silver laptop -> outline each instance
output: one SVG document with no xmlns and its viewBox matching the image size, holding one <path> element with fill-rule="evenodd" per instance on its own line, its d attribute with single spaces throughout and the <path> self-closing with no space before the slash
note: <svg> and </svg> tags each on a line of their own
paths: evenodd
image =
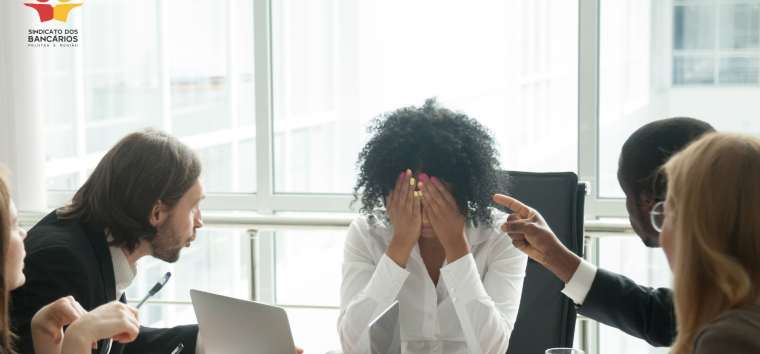
<svg viewBox="0 0 760 354">
<path fill-rule="evenodd" d="M 401 354 L 401 342 L 399 316 L 399 304 L 396 300 L 392 305 L 381 314 L 372 322 L 369 325 L 370 354 Z"/>
<path fill-rule="evenodd" d="M 250 301 L 242 300 L 191 289 L 190 293 L 206 354 L 296 354 L 295 348 L 286 312 L 282 308 Z"/>
</svg>

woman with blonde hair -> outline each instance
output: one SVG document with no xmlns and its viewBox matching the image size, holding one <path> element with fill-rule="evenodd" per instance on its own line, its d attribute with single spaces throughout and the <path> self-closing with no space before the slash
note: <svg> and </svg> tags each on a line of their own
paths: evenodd
<svg viewBox="0 0 760 354">
<path fill-rule="evenodd" d="M 760 353 L 760 139 L 745 135 L 724 133 L 705 136 L 674 156 L 664 167 L 668 180 L 668 189 L 666 201 L 655 206 L 652 212 L 652 224 L 660 232 L 660 242 L 674 273 L 674 299 L 678 329 L 678 335 L 670 352 L 676 354 L 701 353 Z"/>
<path fill-rule="evenodd" d="M 88 313 L 69 295 L 42 308 L 34 317 L 32 324 L 34 347 L 37 353 L 50 353 L 79 354 L 90 353 L 95 342 L 103 338 L 112 338 L 118 341 L 128 342 L 134 340 L 140 330 L 136 315 L 136 310 L 116 301 L 104 305 Z M 13 344 L 15 337 L 10 328 L 8 305 L 9 305 L 9 291 L 19 287 L 26 281 L 23 271 L 25 253 L 23 240 L 26 236 L 25 230 L 19 226 L 17 210 L 10 196 L 9 183 L 0 165 L 0 354 L 16 354 Z M 64 337 L 63 327 L 69 325 Z"/>
</svg>

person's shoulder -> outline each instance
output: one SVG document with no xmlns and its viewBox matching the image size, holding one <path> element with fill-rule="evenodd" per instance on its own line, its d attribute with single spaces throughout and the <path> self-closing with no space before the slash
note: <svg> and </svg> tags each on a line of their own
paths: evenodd
<svg viewBox="0 0 760 354">
<path fill-rule="evenodd" d="M 705 328 L 712 327 L 721 327 L 732 326 L 736 324 L 741 324 L 745 326 L 755 327 L 755 328 L 760 329 L 760 306 L 752 306 L 741 308 L 728 310 L 723 312 L 717 316 L 705 326 Z"/>
<path fill-rule="evenodd" d="M 355 233 L 363 237 L 380 236 L 389 232 L 392 232 L 392 226 L 389 221 L 384 209 L 380 208 L 376 208 L 372 214 L 361 214 L 354 219 L 349 227 L 349 234 Z"/>
<path fill-rule="evenodd" d="M 489 208 L 491 212 L 491 222 L 489 223 L 483 222 L 479 223 L 477 227 L 471 227 L 472 238 L 479 239 L 482 241 L 490 240 L 495 241 L 504 237 L 508 238 L 507 234 L 501 231 L 501 225 L 505 223 L 509 214 L 507 214 L 495 208 Z"/>
<path fill-rule="evenodd" d="M 515 247 L 513 247 L 511 238 L 501 230 L 501 225 L 505 223 L 509 215 L 495 208 L 491 208 L 491 222 L 487 223 L 483 222 L 479 223 L 477 227 L 474 227 L 470 224 L 467 236 L 471 245 L 483 243 L 487 248 L 505 251 Z"/>
<path fill-rule="evenodd" d="M 712 353 L 716 351 L 738 353 L 755 353 L 760 352 L 760 337 L 756 334 L 760 333 L 760 306 L 748 307 L 750 308 L 735 309 L 723 312 L 700 330 L 694 342 L 694 353 Z"/>
<path fill-rule="evenodd" d="M 365 234 L 369 227 L 371 221 L 370 219 L 371 215 L 360 214 L 352 221 L 349 227 L 349 230 L 353 230 L 358 231 Z"/>
<path fill-rule="evenodd" d="M 77 221 L 69 219 L 59 219 L 55 210 L 39 222 L 30 230 L 24 242 L 27 253 L 33 253 L 39 250 L 54 247 L 68 248 L 74 250 L 83 248 L 91 249 L 86 229 Z"/>
</svg>

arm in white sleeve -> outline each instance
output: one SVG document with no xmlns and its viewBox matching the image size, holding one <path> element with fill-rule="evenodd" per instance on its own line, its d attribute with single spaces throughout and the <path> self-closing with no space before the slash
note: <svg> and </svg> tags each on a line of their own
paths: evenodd
<svg viewBox="0 0 760 354">
<path fill-rule="evenodd" d="M 384 254 L 379 262 L 375 264 L 362 236 L 362 232 L 368 232 L 365 225 L 360 226 L 355 220 L 350 226 L 347 235 L 344 250 L 344 261 L 342 267 L 341 302 L 338 324 L 338 331 L 344 353 L 349 354 L 363 354 L 369 352 L 367 328 L 370 322 L 376 318 L 391 304 L 395 301 L 398 294 L 409 273 Z"/>
<path fill-rule="evenodd" d="M 496 243 L 491 253 L 490 262 L 486 267 L 487 271 L 482 283 L 472 253 L 442 268 L 441 272 L 461 325 L 470 353 L 477 354 L 502 354 L 506 352 L 518 311 L 527 262 L 527 256 L 512 246 L 509 237 L 501 237 Z"/>
<path fill-rule="evenodd" d="M 582 259 L 580 264 L 570 280 L 566 285 L 562 292 L 577 304 L 582 305 L 593 283 L 597 271 L 597 267 Z"/>
</svg>

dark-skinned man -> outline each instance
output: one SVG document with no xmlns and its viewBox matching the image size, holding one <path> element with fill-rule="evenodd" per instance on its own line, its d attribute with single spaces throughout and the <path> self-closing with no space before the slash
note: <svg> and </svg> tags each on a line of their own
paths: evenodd
<svg viewBox="0 0 760 354">
<path fill-rule="evenodd" d="M 638 285 L 627 277 L 594 266 L 579 257 L 563 246 L 538 212 L 514 199 L 501 195 L 495 195 L 493 200 L 515 211 L 501 227 L 513 240 L 513 245 L 557 275 L 566 285 L 562 292 L 574 301 L 580 314 L 644 340 L 653 346 L 670 346 L 676 335 L 676 324 L 671 290 L 667 288 L 656 289 Z M 632 227 L 647 247 L 659 247 L 658 234 L 650 223 L 650 212 L 657 202 L 664 200 L 666 181 L 659 169 L 674 154 L 706 133 L 715 132 L 714 128 L 705 122 L 690 118 L 671 118 L 652 122 L 640 128 L 624 143 L 619 161 L 618 178 L 620 185 L 626 196 L 626 205 Z"/>
</svg>

